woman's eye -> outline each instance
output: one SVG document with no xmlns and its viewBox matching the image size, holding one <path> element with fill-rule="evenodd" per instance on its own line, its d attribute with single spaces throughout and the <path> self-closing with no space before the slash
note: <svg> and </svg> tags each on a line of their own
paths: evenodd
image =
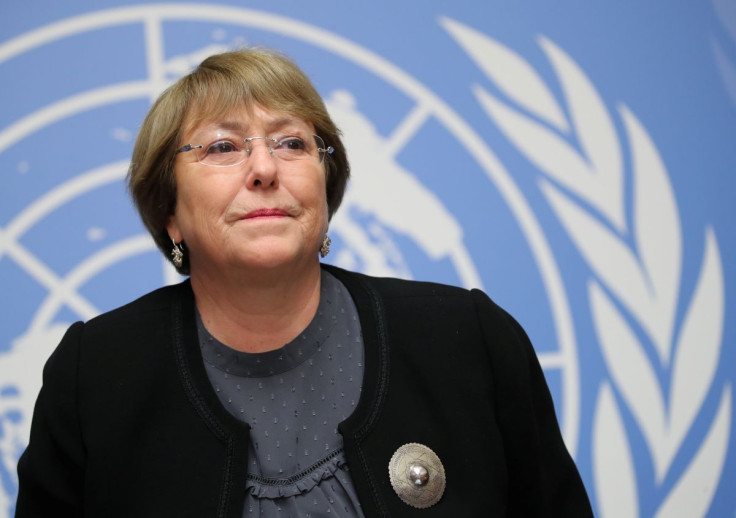
<svg viewBox="0 0 736 518">
<path fill-rule="evenodd" d="M 292 151 L 304 151 L 306 148 L 306 144 L 301 138 L 297 137 L 287 137 L 280 140 L 277 147 L 287 150 Z"/>
<path fill-rule="evenodd" d="M 230 153 L 238 151 L 236 147 L 233 143 L 227 141 L 219 141 L 208 146 L 207 150 L 207 154 L 223 154 Z"/>
</svg>

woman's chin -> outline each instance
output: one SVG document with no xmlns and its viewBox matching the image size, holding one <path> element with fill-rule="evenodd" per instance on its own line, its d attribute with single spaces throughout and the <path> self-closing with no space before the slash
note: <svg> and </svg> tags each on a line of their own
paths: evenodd
<svg viewBox="0 0 736 518">
<path fill-rule="evenodd" d="M 307 257 L 303 249 L 297 247 L 276 243 L 264 243 L 259 246 L 251 246 L 246 250 L 242 251 L 235 256 L 232 264 L 236 269 L 251 270 L 270 270 L 282 268 L 294 268 L 301 264 L 308 264 L 312 258 L 315 263 L 318 262 L 316 252 Z"/>
</svg>

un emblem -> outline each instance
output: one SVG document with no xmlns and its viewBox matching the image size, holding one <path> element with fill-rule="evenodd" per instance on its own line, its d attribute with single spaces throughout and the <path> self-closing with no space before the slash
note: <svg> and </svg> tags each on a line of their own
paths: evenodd
<svg viewBox="0 0 736 518">
<path fill-rule="evenodd" d="M 86 319 L 178 277 L 156 251 L 129 204 L 123 183 L 134 134 L 150 103 L 163 88 L 210 54 L 249 42 L 286 50 L 314 79 L 344 136 L 354 174 L 343 204 L 331 224 L 334 263 L 371 274 L 435 280 L 470 287 L 486 287 L 492 296 L 510 285 L 508 263 L 494 263 L 499 254 L 487 244 L 505 241 L 505 254 L 524 265 L 541 306 L 535 310 L 548 325 L 546 343 L 534 340 L 557 402 L 559 418 L 568 447 L 575 456 L 580 432 L 580 377 L 573 315 L 559 268 L 543 228 L 521 189 L 486 141 L 448 102 L 396 65 L 349 40 L 305 23 L 260 11 L 213 5 L 168 6 L 164 4 L 107 10 L 64 20 L 17 37 L 0 46 L 0 66 L 22 86 L 27 69 L 42 75 L 47 65 L 75 52 L 86 58 L 65 65 L 66 73 L 52 67 L 45 82 L 59 86 L 8 103 L 0 136 L 1 188 L 12 194 L 0 210 L 0 277 L 13 319 L 0 329 L 0 514 L 12 512 L 17 485 L 14 466 L 26 443 L 43 362 L 71 322 Z M 588 285 L 589 302 L 608 375 L 596 390 L 591 462 L 600 512 L 607 516 L 638 516 L 636 475 L 620 400 L 634 416 L 651 454 L 657 482 L 668 476 L 683 479 L 662 501 L 661 516 L 683 506 L 683 496 L 694 491 L 691 481 L 709 477 L 714 486 L 721 473 L 703 468 L 724 455 L 731 422 L 731 388 L 713 386 L 713 369 L 721 349 L 719 321 L 723 316 L 722 271 L 716 236 L 707 231 L 700 278 L 683 323 L 676 322 L 680 265 L 679 218 L 666 171 L 651 139 L 633 113 L 624 107 L 619 112 L 634 158 L 637 202 L 633 233 L 642 245 L 641 258 L 618 236 L 628 233 L 620 145 L 611 117 L 587 77 L 564 51 L 545 38 L 539 40 L 570 102 L 565 108 L 524 59 L 489 37 L 450 19 L 439 20 L 449 44 L 457 44 L 488 82 L 468 87 L 468 94 L 519 152 L 539 169 L 543 196 L 593 273 Z M 707 391 L 720 392 L 719 408 L 691 465 L 681 473 L 672 473 L 673 462 L 700 409 Z M 644 329 L 659 358 L 674 371 L 671 393 L 665 396 L 631 322 Z M 695 516 L 711 501 L 708 495 L 687 500 Z M 579 148 L 569 145 L 570 132 L 583 136 Z M 704 307 L 722 309 L 704 319 Z M 661 249 L 678 252 L 665 258 Z M 591 206 L 603 217 L 590 216 Z M 518 242 L 501 237 L 516 234 Z"/>
</svg>

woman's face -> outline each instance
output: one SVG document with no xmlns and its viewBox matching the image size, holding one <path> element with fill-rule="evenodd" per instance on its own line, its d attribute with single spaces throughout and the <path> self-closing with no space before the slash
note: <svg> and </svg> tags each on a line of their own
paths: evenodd
<svg viewBox="0 0 736 518">
<path fill-rule="evenodd" d="M 207 271 L 211 274 L 242 268 L 260 269 L 264 268 L 293 267 L 301 263 L 317 261 L 317 253 L 323 236 L 327 230 L 326 182 L 324 165 L 316 155 L 289 161 L 279 157 L 279 152 L 269 153 L 270 140 L 251 140 L 251 152 L 243 162 L 237 165 L 221 167 L 199 163 L 202 149 L 178 153 L 175 163 L 175 176 L 177 187 L 177 205 L 167 225 L 168 235 L 178 242 L 185 241 L 192 275 Z M 287 136 L 296 136 L 313 143 L 314 128 L 312 124 L 281 113 L 269 111 L 256 106 L 250 116 L 245 109 L 231 111 L 223 120 L 205 122 L 183 135 L 182 145 L 202 146 L 217 153 L 231 152 L 232 146 L 243 147 L 243 140 L 248 137 L 268 137 L 279 140 Z"/>
</svg>

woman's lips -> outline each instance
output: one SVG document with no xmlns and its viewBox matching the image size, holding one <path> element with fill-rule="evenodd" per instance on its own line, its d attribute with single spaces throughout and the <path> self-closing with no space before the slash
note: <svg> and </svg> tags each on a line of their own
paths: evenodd
<svg viewBox="0 0 736 518">
<path fill-rule="evenodd" d="M 266 218 L 269 217 L 285 217 L 289 215 L 282 209 L 270 208 L 267 209 L 258 209 L 250 212 L 244 215 L 242 219 Z"/>
</svg>

